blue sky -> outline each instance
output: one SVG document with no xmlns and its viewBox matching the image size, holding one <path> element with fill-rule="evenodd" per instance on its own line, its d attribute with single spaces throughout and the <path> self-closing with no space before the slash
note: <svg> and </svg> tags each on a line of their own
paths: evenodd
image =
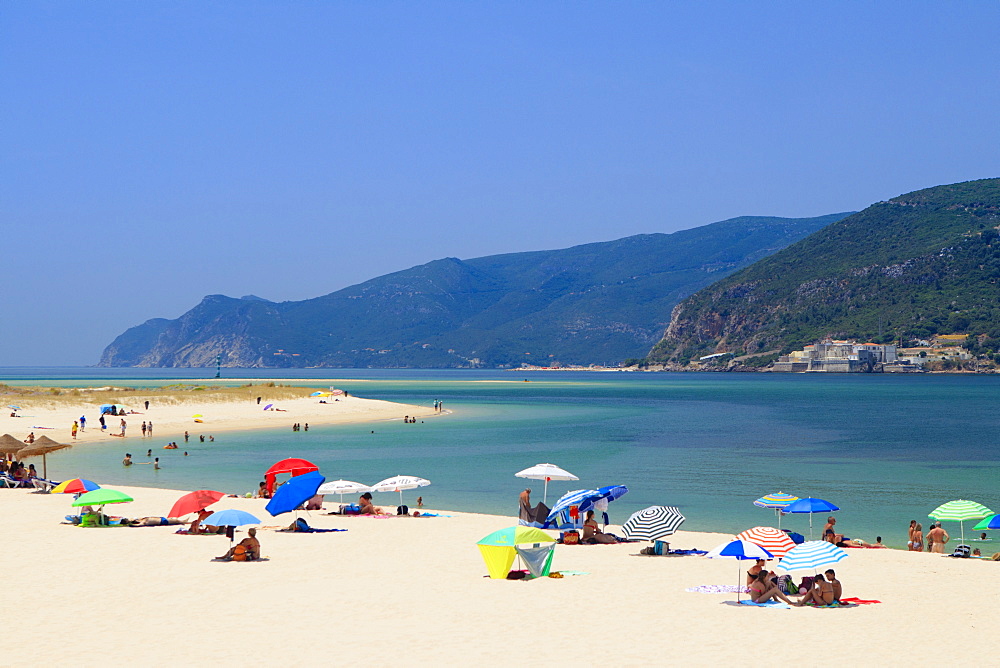
<svg viewBox="0 0 1000 668">
<path fill-rule="evenodd" d="M 564 247 L 641 233 L 676 231 L 740 215 L 808 216 L 850 210 L 921 187 L 999 175 L 1000 3 L 840 3 L 460 2 L 163 2 L 6 2 L 0 10 L 0 206 L 4 266 L 0 305 L 0 365 L 83 365 L 96 363 L 104 346 L 125 329 L 153 317 L 177 317 L 207 294 L 256 295 L 279 301 L 312 297 L 434 259 Z"/>
</svg>

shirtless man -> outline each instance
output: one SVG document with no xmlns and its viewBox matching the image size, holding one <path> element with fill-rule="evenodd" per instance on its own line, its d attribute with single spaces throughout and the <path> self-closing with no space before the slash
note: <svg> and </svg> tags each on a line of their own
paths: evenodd
<svg viewBox="0 0 1000 668">
<path fill-rule="evenodd" d="M 950 536 L 941 526 L 941 522 L 935 522 L 934 527 L 928 532 L 926 537 L 928 542 L 928 551 L 936 553 L 943 553 L 945 544 L 950 540 Z"/>
<path fill-rule="evenodd" d="M 249 559 L 251 560 L 259 558 L 260 554 L 260 544 L 256 537 L 256 529 L 251 527 L 248 531 L 248 537 L 242 540 L 219 559 L 227 560 L 232 558 L 236 552 L 238 547 L 243 546 Z"/>
<path fill-rule="evenodd" d="M 832 588 L 835 602 L 839 602 L 842 597 L 842 586 L 840 581 L 836 577 L 834 569 L 829 569 L 825 571 L 825 575 Z"/>
<path fill-rule="evenodd" d="M 519 507 L 522 509 L 530 509 L 531 505 L 530 502 L 530 497 L 531 489 L 527 488 L 519 494 Z"/>
</svg>

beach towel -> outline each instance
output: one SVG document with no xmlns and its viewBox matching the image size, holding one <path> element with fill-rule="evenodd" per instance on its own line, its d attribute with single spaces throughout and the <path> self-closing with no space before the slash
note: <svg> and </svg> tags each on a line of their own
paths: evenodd
<svg viewBox="0 0 1000 668">
<path fill-rule="evenodd" d="M 842 603 L 862 605 L 873 604 L 878 604 L 882 602 L 878 600 L 864 600 L 859 598 L 853 597 L 849 597 L 847 598 L 842 598 L 840 602 Z"/>
<path fill-rule="evenodd" d="M 672 550 L 667 553 L 670 555 L 679 555 L 683 556 L 690 555 L 703 555 L 707 554 L 707 551 L 695 549 L 678 549 L 676 550 Z"/>
<path fill-rule="evenodd" d="M 738 604 L 752 606 L 785 609 L 791 609 L 791 606 L 783 602 L 774 600 L 764 603 L 754 602 L 750 600 L 741 600 Z"/>
<path fill-rule="evenodd" d="M 685 589 L 686 592 L 701 593 L 749 593 L 749 589 L 747 586 L 727 585 L 701 585 Z"/>
</svg>

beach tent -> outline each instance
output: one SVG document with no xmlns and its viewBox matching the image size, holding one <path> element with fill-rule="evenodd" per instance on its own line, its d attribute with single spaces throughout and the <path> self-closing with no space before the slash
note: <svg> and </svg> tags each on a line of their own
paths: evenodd
<svg viewBox="0 0 1000 668">
<path fill-rule="evenodd" d="M 101 414 L 106 414 L 114 412 L 115 414 L 121 413 L 126 410 L 125 406 L 118 404 L 103 404 L 99 408 Z"/>
<path fill-rule="evenodd" d="M 533 527 L 513 526 L 492 533 L 477 542 L 491 579 L 506 579 L 515 558 L 520 554 L 531 573 L 537 577 L 548 575 L 550 568 L 556 540 L 539 529 Z M 532 543 L 532 547 L 523 547 Z"/>
<path fill-rule="evenodd" d="M 278 474 L 288 473 L 293 477 L 314 471 L 318 471 L 318 467 L 314 464 L 306 460 L 298 458 L 288 458 L 280 461 L 271 466 L 265 473 L 265 481 L 267 490 L 272 494 L 274 493 L 275 479 Z"/>
</svg>

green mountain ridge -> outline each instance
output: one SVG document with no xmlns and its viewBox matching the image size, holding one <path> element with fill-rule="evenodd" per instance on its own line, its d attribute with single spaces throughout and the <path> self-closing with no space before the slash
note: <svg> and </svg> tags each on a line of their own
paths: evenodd
<svg viewBox="0 0 1000 668">
<path fill-rule="evenodd" d="M 649 361 L 684 364 L 696 357 L 721 351 L 744 355 L 779 349 L 785 352 L 828 337 L 886 342 L 927 338 L 938 332 L 977 335 L 988 349 L 1000 353 L 1000 242 L 996 231 L 1000 223 L 1000 179 L 993 178 L 928 188 L 878 203 L 830 225 L 804 239 L 696 293 L 675 306 L 667 332 L 648 357 Z"/>
<path fill-rule="evenodd" d="M 524 362 L 540 364 L 616 364 L 629 357 L 641 357 L 661 338 L 674 305 L 687 296 L 849 214 L 834 214 L 813 218 L 742 217 L 670 234 L 649 234 L 555 250 L 505 254 L 465 260 L 447 257 L 308 300 L 277 303 L 250 296 L 240 299 L 213 294 L 176 320 L 154 319 L 123 332 L 103 351 L 99 366 L 194 367 L 214 366 L 217 354 L 226 366 L 297 367 L 420 367 L 519 366 Z"/>
</svg>

